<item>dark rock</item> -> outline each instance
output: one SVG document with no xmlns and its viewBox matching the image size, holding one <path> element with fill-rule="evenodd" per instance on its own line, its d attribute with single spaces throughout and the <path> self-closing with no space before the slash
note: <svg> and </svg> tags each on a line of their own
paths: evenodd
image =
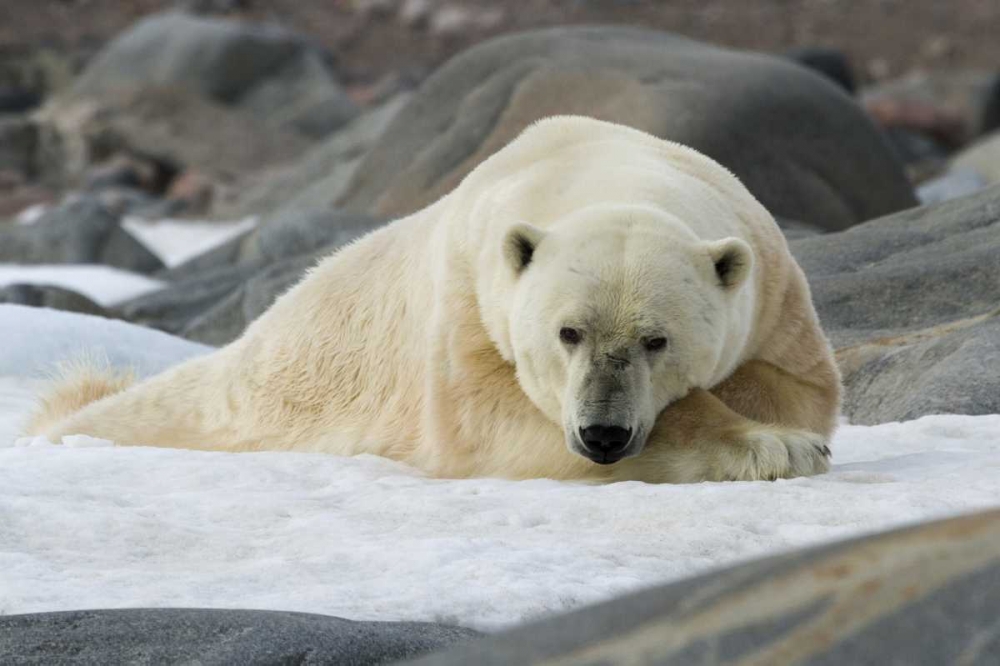
<svg viewBox="0 0 1000 666">
<path fill-rule="evenodd" d="M 821 74 L 840 86 L 849 94 L 854 94 L 856 87 L 855 77 L 847 57 L 839 50 L 821 47 L 802 47 L 791 49 L 785 52 L 785 56 Z"/>
<path fill-rule="evenodd" d="M 789 245 L 809 278 L 814 302 L 823 324 L 835 347 L 846 387 L 844 411 L 853 423 L 867 424 L 910 419 L 932 413 L 990 414 L 1000 412 L 1000 229 L 1000 185 L 976 194 L 934 205 L 920 207 L 875 220 L 840 233 L 795 240 Z"/>
<path fill-rule="evenodd" d="M 42 95 L 36 91 L 19 88 L 0 85 L 0 114 L 8 114 L 23 113 L 31 110 L 39 105 L 42 100 Z"/>
<path fill-rule="evenodd" d="M 429 78 L 364 159 L 337 206 L 393 217 L 417 210 L 452 190 L 464 175 L 536 119 L 555 114 L 581 114 L 614 121 L 693 146 L 730 168 L 777 217 L 800 220 L 825 230 L 835 230 L 916 204 L 911 187 L 881 134 L 849 96 L 829 81 L 786 60 L 714 47 L 670 34 L 631 27 L 559 27 L 495 38 L 458 55 Z"/>
<path fill-rule="evenodd" d="M 982 110 L 980 115 L 979 126 L 980 133 L 985 133 L 992 132 L 1000 128 L 1000 73 L 993 77 L 992 83 L 988 86 L 984 95 L 985 100 L 982 106 Z"/>
<path fill-rule="evenodd" d="M 356 622 L 329 616 L 290 612 L 210 609 L 123 609 L 58 612 L 0 616 L 0 662 L 7 664 L 28 664 L 95 666 L 132 663 L 227 665 L 327 664 L 348 665 L 381 664 L 430 652 L 481 635 L 473 630 L 428 623 L 406 622 Z"/>
<path fill-rule="evenodd" d="M 316 44 L 276 25 L 263 25 L 194 16 L 178 12 L 168 12 L 143 18 L 107 45 L 91 62 L 74 84 L 75 93 L 92 96 L 117 88 L 151 85 L 183 88 L 223 104 L 238 106 L 273 126 L 297 131 L 312 136 L 321 136 L 344 124 L 356 114 L 356 108 L 337 82 L 329 54 Z"/>
<path fill-rule="evenodd" d="M 0 261 L 19 263 L 98 263 L 143 273 L 150 273 L 164 267 L 159 259 L 120 227 L 119 218 L 92 197 L 79 197 L 46 212 L 32 224 L 0 227 Z"/>
<path fill-rule="evenodd" d="M 25 180 L 32 180 L 37 173 L 38 129 L 35 123 L 25 118 L 17 116 L 0 117 L 0 172 L 9 171 L 19 175 Z"/>
<path fill-rule="evenodd" d="M 0 288 L 0 303 L 42 307 L 72 312 L 102 316 L 112 318 L 113 314 L 102 306 L 88 298 L 76 292 L 56 286 L 27 284 L 11 284 Z"/>
<path fill-rule="evenodd" d="M 221 346 L 237 338 L 247 326 L 271 306 L 277 298 L 297 283 L 307 271 L 331 250 L 324 249 L 317 252 L 286 259 L 254 273 L 249 279 L 241 283 L 223 299 L 213 304 L 200 315 L 185 323 L 178 333 L 187 339 L 212 345 Z"/>
<path fill-rule="evenodd" d="M 158 277 L 176 277 L 174 283 L 169 287 L 120 304 L 119 309 L 124 317 L 131 322 L 153 327 L 174 334 L 181 334 L 193 321 L 217 307 L 261 270 L 259 265 L 221 266 L 197 272 L 175 268 L 165 273 L 161 272 Z"/>
<path fill-rule="evenodd" d="M 905 664 L 915 666 L 945 664 L 991 665 L 1000 662 L 1000 642 L 995 629 L 1000 600 L 1000 510 L 922 525 L 765 559 L 635 593 L 591 607 L 528 624 L 497 635 L 469 642 L 409 663 L 431 666 L 566 664 L 649 664 L 670 665 L 748 663 L 773 664 Z"/>
</svg>

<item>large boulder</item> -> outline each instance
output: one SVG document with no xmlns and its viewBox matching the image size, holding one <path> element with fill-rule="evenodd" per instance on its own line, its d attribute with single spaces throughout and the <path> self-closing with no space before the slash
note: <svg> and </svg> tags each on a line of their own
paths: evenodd
<svg viewBox="0 0 1000 666">
<path fill-rule="evenodd" d="M 480 635 L 472 630 L 428 623 L 408 622 L 357 622 L 329 616 L 289 612 L 211 609 L 117 609 L 42 613 L 0 616 L 0 659 L 3 663 L 74 664 L 81 666 L 102 666 L 108 664 L 203 664 L 207 665 L 348 664 L 355 665 L 382 664 L 427 653 Z"/>
<path fill-rule="evenodd" d="M 81 263 L 102 264 L 142 273 L 150 273 L 163 268 L 162 261 L 120 227 L 119 218 L 93 197 L 81 196 L 48 211 L 30 225 L 9 225 L 0 227 L 0 262 L 29 264 L 50 263 Z"/>
<path fill-rule="evenodd" d="M 810 224 L 827 231 L 841 229 L 915 204 L 914 194 L 888 144 L 855 102 L 836 85 L 801 66 L 783 59 L 713 47 L 671 34 L 634 28 L 605 26 L 555 28 L 499 37 L 460 54 L 429 78 L 364 159 L 337 205 L 393 217 L 416 211 L 454 188 L 463 176 L 533 121 L 554 114 L 580 114 L 621 123 L 695 147 L 729 167 L 776 216 Z"/>
<path fill-rule="evenodd" d="M 789 245 L 807 274 L 820 318 L 834 345 L 846 387 L 844 411 L 853 423 L 867 424 L 910 419 L 932 413 L 988 414 L 1000 412 L 1000 185 L 969 196 L 934 205 L 916 208 L 875 220 L 840 233 L 799 239 Z"/>
<path fill-rule="evenodd" d="M 107 45 L 92 61 L 75 82 L 73 89 L 77 95 L 99 96 L 113 89 L 152 85 L 183 88 L 220 103 L 240 107 L 275 127 L 294 130 L 312 136 L 323 136 L 353 118 L 357 110 L 336 80 L 331 56 L 318 45 L 277 25 L 247 23 L 195 16 L 179 12 L 167 12 L 142 19 Z"/>
<path fill-rule="evenodd" d="M 947 520 L 756 561 L 682 581 L 645 590 L 587 608 L 532 623 L 418 659 L 411 663 L 429 666 L 568 664 L 656 664 L 664 666 L 695 664 L 905 664 L 915 666 L 943 664 L 1000 664 L 1000 641 L 995 630 L 1000 603 L 1000 510 Z"/>
</svg>

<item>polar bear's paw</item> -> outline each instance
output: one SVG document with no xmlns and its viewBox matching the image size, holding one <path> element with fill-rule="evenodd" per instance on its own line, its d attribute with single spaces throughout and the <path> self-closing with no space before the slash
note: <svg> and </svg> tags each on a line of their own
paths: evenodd
<svg viewBox="0 0 1000 666">
<path fill-rule="evenodd" d="M 830 451 L 825 437 L 808 431 L 764 426 L 760 426 L 745 430 L 735 437 L 732 465 L 725 475 L 732 480 L 770 480 L 820 474 L 828 471 Z"/>
</svg>

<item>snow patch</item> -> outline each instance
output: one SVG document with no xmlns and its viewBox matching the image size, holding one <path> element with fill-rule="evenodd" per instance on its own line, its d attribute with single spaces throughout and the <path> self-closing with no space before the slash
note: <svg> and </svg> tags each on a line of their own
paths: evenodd
<svg viewBox="0 0 1000 666">
<path fill-rule="evenodd" d="M 203 221 L 167 218 L 156 220 L 150 220 L 136 216 L 126 216 L 122 222 L 122 227 L 131 235 L 153 253 L 169 268 L 179 265 L 253 229 L 257 223 L 257 216 L 250 216 L 239 220 L 229 221 Z"/>
<path fill-rule="evenodd" d="M 111 446 L 106 441 L 69 436 L 60 447 L 39 438 L 21 438 L 20 427 L 46 382 L 28 378 L 46 357 L 51 364 L 81 342 L 104 349 L 117 362 L 152 372 L 208 349 L 154 331 L 80 315 L 0 305 L 0 395 L 0 614 L 94 608 L 166 606 L 277 609 L 330 614 L 354 619 L 442 621 L 492 630 L 751 558 L 918 521 L 997 506 L 1000 501 L 1000 416 L 937 416 L 871 427 L 842 425 L 832 445 L 835 464 L 828 475 L 771 482 L 656 485 L 632 482 L 600 486 L 542 480 L 517 482 L 494 479 L 440 480 L 397 462 L 371 456 L 344 457 L 290 452 L 231 453 Z"/>
<path fill-rule="evenodd" d="M 83 295 L 103 306 L 113 306 L 121 302 L 162 289 L 167 283 L 135 273 L 103 265 L 77 264 L 38 264 L 32 265 L 0 264 L 0 287 L 16 284 L 25 284 L 53 286 L 71 290 Z"/>
</svg>

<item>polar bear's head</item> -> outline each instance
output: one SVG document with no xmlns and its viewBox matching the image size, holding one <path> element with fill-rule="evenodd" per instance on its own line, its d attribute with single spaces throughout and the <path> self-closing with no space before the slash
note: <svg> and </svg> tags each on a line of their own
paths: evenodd
<svg viewBox="0 0 1000 666">
<path fill-rule="evenodd" d="M 657 211 L 600 208 L 582 212 L 543 229 L 525 223 L 513 224 L 504 237 L 503 254 L 514 281 L 508 314 L 509 338 L 520 385 L 535 405 L 563 428 L 568 449 L 597 463 L 610 464 L 641 453 L 659 412 L 697 386 L 707 387 L 731 355 L 734 341 L 746 336 L 748 313 L 741 292 L 753 265 L 753 252 L 747 243 L 736 238 L 702 242 L 680 223 Z"/>
</svg>

